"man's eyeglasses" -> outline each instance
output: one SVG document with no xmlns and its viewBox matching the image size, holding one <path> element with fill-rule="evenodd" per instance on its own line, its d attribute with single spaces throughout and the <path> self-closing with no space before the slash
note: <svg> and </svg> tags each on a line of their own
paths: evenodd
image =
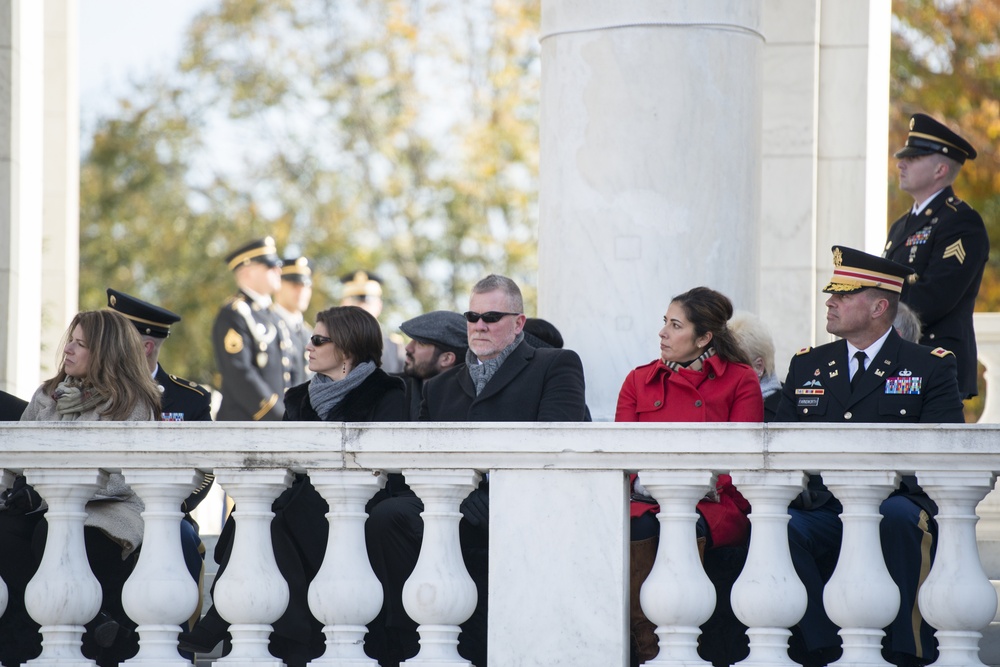
<svg viewBox="0 0 1000 667">
<path fill-rule="evenodd" d="M 516 313 L 492 311 L 483 313 L 479 313 L 472 311 L 468 311 L 463 314 L 467 321 L 471 323 L 477 323 L 480 319 L 489 324 L 495 323 L 506 316 L 517 316 L 521 313 Z"/>
<path fill-rule="evenodd" d="M 310 338 L 310 342 L 314 347 L 318 347 L 328 343 L 332 342 L 332 339 L 328 337 L 314 334 Z"/>
</svg>

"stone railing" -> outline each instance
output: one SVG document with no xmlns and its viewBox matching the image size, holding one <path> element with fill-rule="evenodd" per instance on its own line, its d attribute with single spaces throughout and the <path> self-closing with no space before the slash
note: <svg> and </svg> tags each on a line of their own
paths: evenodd
<svg viewBox="0 0 1000 667">
<path fill-rule="evenodd" d="M 880 630 L 895 613 L 896 591 L 884 568 L 878 537 L 878 506 L 903 473 L 914 472 L 940 508 L 937 558 L 918 598 L 925 617 L 938 629 L 942 665 L 977 665 L 980 631 L 993 620 L 998 599 L 981 566 L 976 547 L 976 505 L 992 487 L 1000 462 L 1000 428 L 983 425 L 872 426 L 535 424 L 99 424 L 0 424 L 5 484 L 20 470 L 48 502 L 48 540 L 42 566 L 26 592 L 27 607 L 42 626 L 44 651 L 33 667 L 80 665 L 80 632 L 100 606 L 100 592 L 87 565 L 82 542 L 83 506 L 104 473 L 120 470 L 146 503 L 145 549 L 123 593 L 125 608 L 137 624 L 142 646 L 132 664 L 183 665 L 175 650 L 177 627 L 195 609 L 197 593 L 181 561 L 176 508 L 204 471 L 212 471 L 237 504 L 240 520 L 230 565 L 216 587 L 216 606 L 232 623 L 233 651 L 219 662 L 230 666 L 281 665 L 266 653 L 268 627 L 282 612 L 288 593 L 269 546 L 270 503 L 290 481 L 290 471 L 306 471 L 331 505 L 328 557 L 310 591 L 312 613 L 326 625 L 327 651 L 314 665 L 374 665 L 362 655 L 364 626 L 380 608 L 381 589 L 366 559 L 364 543 L 364 505 L 382 483 L 384 472 L 401 471 L 426 504 L 424 545 L 403 599 L 406 610 L 421 626 L 422 648 L 415 665 L 465 665 L 454 648 L 462 611 L 473 608 L 475 592 L 462 565 L 458 541 L 459 504 L 483 472 L 490 472 L 490 665 L 602 667 L 627 666 L 627 471 L 637 471 L 662 506 L 660 552 L 643 595 L 657 602 L 646 611 L 659 626 L 662 650 L 655 665 L 702 665 L 695 651 L 698 627 L 711 613 L 715 593 L 698 561 L 694 540 L 695 506 L 716 472 L 728 472 L 753 506 L 751 545 L 746 565 L 732 592 L 733 611 L 749 627 L 750 655 L 745 664 L 792 665 L 786 653 L 788 631 L 805 609 L 805 592 L 792 567 L 786 540 L 787 504 L 802 488 L 805 471 L 819 471 L 844 505 L 844 548 L 825 597 L 830 616 L 843 627 L 846 650 L 841 664 L 879 664 Z"/>
</svg>

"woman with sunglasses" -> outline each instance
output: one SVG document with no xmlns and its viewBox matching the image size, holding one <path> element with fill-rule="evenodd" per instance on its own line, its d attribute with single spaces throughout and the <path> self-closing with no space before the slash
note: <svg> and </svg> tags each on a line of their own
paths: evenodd
<svg viewBox="0 0 1000 667">
<path fill-rule="evenodd" d="M 383 335 L 377 320 L 358 306 L 338 306 L 320 312 L 306 350 L 309 370 L 315 373 L 311 380 L 286 391 L 284 421 L 366 422 L 406 421 L 404 382 L 382 371 Z M 293 484 L 273 502 L 272 541 L 277 564 L 289 586 L 289 603 L 283 615 L 274 623 L 269 645 L 270 652 L 290 667 L 302 667 L 325 652 L 325 640 L 321 623 L 314 618 L 308 606 L 308 587 L 321 566 L 325 553 L 329 529 L 327 517 L 328 504 L 315 489 L 306 474 L 296 474 Z M 192 633 L 182 633 L 183 646 L 199 651 L 211 650 L 224 636 L 227 625 L 212 607 Z M 219 574 L 223 573 L 234 534 L 235 524 L 231 517 L 219 538 L 217 553 L 223 554 Z M 402 482 L 400 475 L 391 475 L 390 484 Z"/>
<path fill-rule="evenodd" d="M 705 287 L 697 287 L 674 298 L 669 305 L 659 332 L 661 358 L 630 371 L 621 387 L 616 410 L 616 422 L 761 422 L 763 417 L 763 398 L 756 374 L 727 324 L 733 313 L 732 303 L 725 295 Z M 655 627 L 643 614 L 639 602 L 640 587 L 654 565 L 659 536 L 658 506 L 634 477 L 631 511 L 630 619 L 634 649 L 640 664 L 657 656 L 658 648 Z M 721 474 L 716 485 L 697 506 L 699 549 L 746 544 L 748 538 L 750 505 L 732 484 L 730 475 Z"/>
</svg>

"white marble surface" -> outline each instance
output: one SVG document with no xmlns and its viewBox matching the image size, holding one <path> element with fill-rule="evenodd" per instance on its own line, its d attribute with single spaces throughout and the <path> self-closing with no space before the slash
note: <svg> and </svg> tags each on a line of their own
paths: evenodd
<svg viewBox="0 0 1000 667">
<path fill-rule="evenodd" d="M 540 227 L 539 234 L 539 314 L 557 324 L 584 359 L 588 382 L 588 403 L 595 420 L 612 418 L 619 385 L 629 370 L 658 356 L 657 332 L 671 297 L 703 283 L 729 295 L 738 307 L 753 311 L 757 307 L 761 58 L 765 42 L 759 31 L 760 2 L 711 2 L 634 3 L 556 2 L 543 4 Z M 621 27 L 624 23 L 650 23 L 656 25 Z"/>
<path fill-rule="evenodd" d="M 527 667 L 610 667 L 627 665 L 628 647 L 626 640 L 627 604 L 627 512 L 626 477 L 619 471 L 574 472 L 551 470 L 495 470 L 490 477 L 491 508 L 506 507 L 504 512 L 492 511 L 490 534 L 490 665 Z"/>
</svg>

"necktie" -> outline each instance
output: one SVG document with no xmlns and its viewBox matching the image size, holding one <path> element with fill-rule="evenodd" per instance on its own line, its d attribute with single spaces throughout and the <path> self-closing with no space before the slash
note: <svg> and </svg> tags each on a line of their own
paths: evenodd
<svg viewBox="0 0 1000 667">
<path fill-rule="evenodd" d="M 852 392 L 856 390 L 866 369 L 865 364 L 866 356 L 865 352 L 858 350 L 854 356 L 858 361 L 858 368 L 851 380 L 851 386 Z"/>
</svg>

